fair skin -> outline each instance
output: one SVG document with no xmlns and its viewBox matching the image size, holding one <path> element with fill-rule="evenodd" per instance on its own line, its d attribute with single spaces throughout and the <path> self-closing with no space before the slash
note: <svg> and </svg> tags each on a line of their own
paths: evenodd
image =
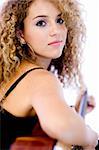
<svg viewBox="0 0 99 150">
<path fill-rule="evenodd" d="M 21 38 L 24 38 L 28 45 L 35 53 L 37 57 L 38 63 L 41 66 L 46 69 L 35 70 L 29 73 L 18 85 L 11 93 L 7 98 L 3 105 L 3 107 L 11 113 L 16 116 L 24 117 L 32 115 L 33 111 L 33 107 L 38 116 L 42 129 L 50 136 L 56 139 L 61 141 L 67 145 L 82 145 L 85 150 L 90 147 L 90 150 L 94 150 L 97 140 L 97 134 L 88 127 L 87 128 L 82 118 L 68 106 L 63 95 L 62 87 L 58 79 L 51 73 L 46 70 L 51 60 L 59 57 L 62 53 L 63 48 L 65 44 L 66 38 L 67 30 L 63 21 L 60 15 L 61 13 L 55 6 L 47 1 L 42 0 L 38 0 L 33 3 L 29 9 L 28 15 L 24 21 L 24 30 Z M 34 64 L 24 61 L 21 65 L 17 74 L 13 78 L 9 84 L 8 87 L 24 72 L 34 67 L 36 67 L 39 65 Z M 40 26 L 37 26 L 38 21 L 42 21 L 43 20 L 46 22 L 43 22 L 44 27 Z M 55 42 L 50 45 L 53 41 Z M 41 22 L 40 23 L 41 26 Z"/>
</svg>

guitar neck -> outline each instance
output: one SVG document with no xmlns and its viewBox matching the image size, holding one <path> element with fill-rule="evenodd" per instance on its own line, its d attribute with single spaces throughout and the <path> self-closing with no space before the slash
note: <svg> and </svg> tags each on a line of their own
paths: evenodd
<svg viewBox="0 0 99 150">
<path fill-rule="evenodd" d="M 85 117 L 87 104 L 87 100 L 88 96 L 87 90 L 86 90 L 83 95 L 81 101 L 79 109 L 79 112 L 78 112 L 84 119 Z"/>
</svg>

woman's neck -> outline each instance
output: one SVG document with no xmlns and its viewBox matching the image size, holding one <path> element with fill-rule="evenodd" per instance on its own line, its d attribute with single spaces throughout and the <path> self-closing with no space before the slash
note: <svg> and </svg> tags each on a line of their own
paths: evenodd
<svg viewBox="0 0 99 150">
<path fill-rule="evenodd" d="M 42 67 L 47 70 L 47 69 L 51 62 L 51 59 L 45 58 L 38 57 L 40 58 L 38 58 L 37 56 L 37 63 L 36 64 L 41 67 Z"/>
</svg>

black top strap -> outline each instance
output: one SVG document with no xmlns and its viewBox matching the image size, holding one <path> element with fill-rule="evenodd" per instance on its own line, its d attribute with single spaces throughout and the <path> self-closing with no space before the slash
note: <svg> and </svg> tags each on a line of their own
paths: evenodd
<svg viewBox="0 0 99 150">
<path fill-rule="evenodd" d="M 5 94 L 5 99 L 10 93 L 17 85 L 27 74 L 33 70 L 38 69 L 44 69 L 41 67 L 36 67 L 38 68 L 33 68 L 29 70 L 19 77 L 11 86 L 7 91 Z"/>
</svg>

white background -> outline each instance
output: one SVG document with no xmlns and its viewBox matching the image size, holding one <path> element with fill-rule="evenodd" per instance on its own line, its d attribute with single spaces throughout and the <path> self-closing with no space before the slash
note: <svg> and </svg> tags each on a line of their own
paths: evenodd
<svg viewBox="0 0 99 150">
<path fill-rule="evenodd" d="M 83 9 L 85 10 L 84 15 L 86 25 L 87 29 L 87 35 L 86 46 L 84 50 L 84 61 L 82 69 L 83 74 L 86 85 L 88 89 L 88 92 L 89 94 L 94 96 L 96 101 L 96 107 L 93 112 L 92 112 L 86 116 L 86 120 L 87 124 L 88 124 L 95 130 L 99 133 L 99 116 L 98 118 L 99 110 L 99 75 L 99 40 L 99 5 L 99 0 L 80 0 L 80 4 L 81 2 L 83 5 Z M 70 89 L 69 89 L 67 93 L 66 90 L 64 92 L 68 98 L 68 103 L 72 103 L 69 101 L 71 100 L 73 104 L 76 96 L 75 95 L 76 92 L 74 90 Z M 2 4 L 4 0 L 0 0 L 0 5 Z"/>
<path fill-rule="evenodd" d="M 99 110 L 99 0 L 80 0 L 84 5 L 86 12 L 87 13 L 85 18 L 87 30 L 87 36 L 86 47 L 84 51 L 84 58 L 83 69 L 83 73 L 85 80 L 86 86 L 87 84 L 89 94 L 90 94 L 94 95 L 96 102 L 96 107 L 94 111 L 88 115 L 86 117 L 86 122 L 91 125 L 93 129 L 95 129 L 99 134 L 99 116 L 98 118 Z"/>
<path fill-rule="evenodd" d="M 93 129 L 99 133 L 99 115 L 98 117 L 99 111 L 99 0 L 79 0 L 82 5 L 82 11 L 87 30 L 87 35 L 86 42 L 84 50 L 83 57 L 82 71 L 85 83 L 88 90 L 89 95 L 93 95 L 95 99 L 96 103 L 96 107 L 92 112 L 87 115 L 86 116 L 86 123 L 90 125 Z M 66 96 L 66 101 L 67 99 L 69 104 L 74 104 L 76 99 L 76 90 L 75 90 L 71 88 L 69 89 L 64 91 L 64 93 Z"/>
</svg>

